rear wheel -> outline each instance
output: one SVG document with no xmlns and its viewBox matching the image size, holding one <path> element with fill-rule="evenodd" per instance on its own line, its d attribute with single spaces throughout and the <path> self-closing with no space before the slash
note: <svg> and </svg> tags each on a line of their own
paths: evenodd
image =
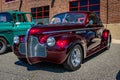
<svg viewBox="0 0 120 80">
<path fill-rule="evenodd" d="M 7 43 L 5 39 L 4 38 L 0 38 L 0 54 L 4 53 L 6 51 L 7 47 Z"/>
<path fill-rule="evenodd" d="M 81 66 L 82 61 L 83 57 L 82 55 L 83 55 L 81 46 L 77 45 L 75 45 L 70 52 L 68 57 L 64 64 L 64 67 L 69 70 L 72 71 L 74 71 L 80 68 Z"/>
</svg>

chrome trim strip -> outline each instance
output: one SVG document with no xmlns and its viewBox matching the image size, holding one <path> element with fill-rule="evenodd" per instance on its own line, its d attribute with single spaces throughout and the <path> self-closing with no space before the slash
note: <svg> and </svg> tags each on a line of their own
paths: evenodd
<svg viewBox="0 0 120 80">
<path fill-rule="evenodd" d="M 85 40 L 81 40 L 80 42 L 82 46 L 83 50 L 83 54 L 84 54 L 83 58 L 85 58 L 87 55 L 87 51 L 86 40 L 84 39 Z"/>
<path fill-rule="evenodd" d="M 95 28 L 89 28 L 77 29 L 65 30 L 56 31 L 44 32 L 42 33 L 45 34 L 55 33 L 64 32 L 69 32 L 74 31 L 85 30 L 98 29 L 102 28 L 103 27 L 99 27 Z"/>
<path fill-rule="evenodd" d="M 83 45 L 84 51 L 83 49 L 84 53 L 84 59 L 87 55 L 87 44 L 85 39 Z"/>
<path fill-rule="evenodd" d="M 28 46 L 27 42 L 29 31 L 30 30 L 29 28 L 26 34 L 25 47 L 26 45 L 26 58 L 29 64 L 31 65 L 33 64 L 29 61 L 28 54 L 27 46 Z"/>
</svg>

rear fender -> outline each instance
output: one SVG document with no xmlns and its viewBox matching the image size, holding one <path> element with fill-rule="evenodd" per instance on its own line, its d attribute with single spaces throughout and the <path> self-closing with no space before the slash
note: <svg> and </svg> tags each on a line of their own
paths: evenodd
<svg viewBox="0 0 120 80">
<path fill-rule="evenodd" d="M 111 34 L 109 30 L 107 29 L 105 29 L 102 34 L 102 41 L 107 41 L 109 34 L 111 38 Z"/>
</svg>

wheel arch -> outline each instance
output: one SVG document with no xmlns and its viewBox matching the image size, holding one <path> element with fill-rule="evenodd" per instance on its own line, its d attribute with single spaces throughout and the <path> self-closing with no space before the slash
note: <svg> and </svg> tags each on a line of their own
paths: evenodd
<svg viewBox="0 0 120 80">
<path fill-rule="evenodd" d="M 7 44 L 10 44 L 6 37 L 1 35 L 0 34 L 0 38 L 2 38 L 6 40 Z"/>
<path fill-rule="evenodd" d="M 71 50 L 75 45 L 79 45 L 81 47 L 82 51 L 82 59 L 84 59 L 86 55 L 86 48 L 85 44 L 86 44 L 84 40 L 74 40 L 76 41 L 72 42 L 70 46 L 68 47 L 66 55 L 67 53 L 69 56 L 69 53 Z"/>
<path fill-rule="evenodd" d="M 5 53 L 6 52 L 8 43 L 6 39 L 2 36 L 0 36 L 0 44 L 1 42 L 0 49 L 0 54 Z"/>
</svg>

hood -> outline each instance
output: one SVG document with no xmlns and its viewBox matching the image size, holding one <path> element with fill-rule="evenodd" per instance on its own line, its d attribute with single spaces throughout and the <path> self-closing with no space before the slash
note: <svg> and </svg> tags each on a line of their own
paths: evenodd
<svg viewBox="0 0 120 80">
<path fill-rule="evenodd" d="M 80 29 L 85 27 L 85 25 L 77 24 L 56 24 L 52 25 L 54 24 L 51 24 L 47 25 L 37 25 L 31 28 L 30 27 L 29 34 L 41 34 L 39 33 L 45 34 L 52 33 L 65 32 L 68 30 L 70 30 L 71 31 L 77 29 L 75 30 Z"/>
</svg>

